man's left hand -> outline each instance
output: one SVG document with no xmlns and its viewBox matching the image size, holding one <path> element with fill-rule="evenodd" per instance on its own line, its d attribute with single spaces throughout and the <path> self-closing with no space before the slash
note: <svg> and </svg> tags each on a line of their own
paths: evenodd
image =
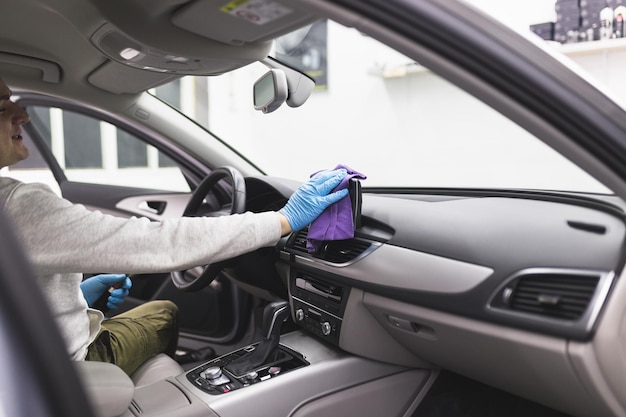
<svg viewBox="0 0 626 417">
<path fill-rule="evenodd" d="M 132 286 L 132 280 L 124 274 L 100 274 L 89 278 L 81 282 L 80 287 L 89 306 L 93 307 L 94 303 L 107 291 L 111 288 L 115 288 L 111 291 L 107 301 L 107 307 L 112 310 L 118 308 L 128 294 L 129 290 Z"/>
</svg>

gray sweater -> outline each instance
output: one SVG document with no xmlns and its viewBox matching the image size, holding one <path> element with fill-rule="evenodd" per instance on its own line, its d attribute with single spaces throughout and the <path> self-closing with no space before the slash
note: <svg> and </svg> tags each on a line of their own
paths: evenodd
<svg viewBox="0 0 626 417">
<path fill-rule="evenodd" d="M 38 274 L 38 279 L 65 340 L 72 360 L 85 359 L 88 345 L 96 338 L 103 316 L 101 312 L 88 308 L 79 286 L 83 273 L 142 273 L 165 272 L 203 265 L 230 258 L 261 247 L 275 244 L 281 237 L 279 216 L 272 212 L 256 214 L 251 213 L 213 218 L 179 218 L 155 222 L 145 218 L 124 219 L 89 210 L 59 197 L 44 184 L 25 184 L 7 177 L 0 177 L 0 200 Z"/>
</svg>

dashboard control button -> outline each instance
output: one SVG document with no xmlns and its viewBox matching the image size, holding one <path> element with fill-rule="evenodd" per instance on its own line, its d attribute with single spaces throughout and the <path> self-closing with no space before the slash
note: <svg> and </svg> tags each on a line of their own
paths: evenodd
<svg viewBox="0 0 626 417">
<path fill-rule="evenodd" d="M 215 367 L 210 367 L 201 372 L 200 376 L 208 381 L 211 385 L 216 386 L 226 384 L 231 382 L 227 376 L 223 375 L 221 367 L 213 366 Z"/>
<path fill-rule="evenodd" d="M 209 380 L 218 378 L 222 375 L 222 371 L 220 367 L 210 367 L 206 369 L 201 373 L 202 377 Z"/>
<path fill-rule="evenodd" d="M 258 377 L 258 373 L 255 371 L 251 371 L 244 375 L 243 379 L 248 382 L 254 382 Z"/>
<path fill-rule="evenodd" d="M 281 368 L 277 366 L 273 366 L 268 369 L 268 374 L 272 375 L 270 376 L 275 376 L 279 374 L 281 372 Z"/>
</svg>

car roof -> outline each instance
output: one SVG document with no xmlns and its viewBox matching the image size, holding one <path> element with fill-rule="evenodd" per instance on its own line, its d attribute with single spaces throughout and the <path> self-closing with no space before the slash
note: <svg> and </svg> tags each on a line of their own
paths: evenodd
<svg viewBox="0 0 626 417">
<path fill-rule="evenodd" d="M 52 94 L 61 94 L 79 100 L 87 94 L 109 96 L 110 100 L 132 100 L 134 95 L 187 74 L 202 75 L 217 75 L 249 64 L 266 57 L 271 47 L 271 40 L 298 27 L 315 21 L 318 17 L 295 4 L 282 0 L 272 1 L 272 8 L 265 13 L 288 13 L 260 25 L 251 17 L 244 19 L 234 16 L 228 8 L 219 2 L 178 0 L 143 1 L 139 0 L 118 1 L 74 0 L 19 0 L 19 7 L 5 8 L 0 26 L 0 73 L 12 87 L 34 89 Z M 138 54 L 129 59 L 124 59 L 122 50 L 131 55 Z"/>
</svg>

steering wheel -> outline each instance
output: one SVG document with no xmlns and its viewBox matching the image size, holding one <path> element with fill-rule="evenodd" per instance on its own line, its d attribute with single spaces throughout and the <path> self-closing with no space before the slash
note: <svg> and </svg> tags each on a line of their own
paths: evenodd
<svg viewBox="0 0 626 417">
<path fill-rule="evenodd" d="M 225 166 L 214 170 L 203 180 L 193 192 L 191 197 L 184 211 L 183 216 L 187 217 L 210 216 L 214 217 L 239 213 L 243 213 L 245 209 L 246 192 L 245 181 L 241 173 L 232 167 Z M 171 278 L 174 285 L 180 290 L 188 292 L 200 290 L 210 284 L 218 275 L 228 260 L 218 262 L 199 267 L 181 271 L 175 271 L 171 272 Z M 225 204 L 224 209 L 206 213 L 201 213 L 200 210 L 206 197 L 209 195 L 218 182 L 224 178 L 232 185 L 230 207 Z"/>
</svg>

